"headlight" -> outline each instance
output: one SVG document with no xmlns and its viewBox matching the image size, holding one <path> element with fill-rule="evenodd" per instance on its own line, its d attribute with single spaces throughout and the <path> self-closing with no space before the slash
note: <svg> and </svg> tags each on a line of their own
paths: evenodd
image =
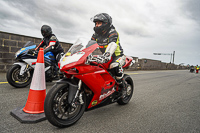
<svg viewBox="0 0 200 133">
<path fill-rule="evenodd" d="M 22 51 L 18 50 L 15 54 L 15 57 L 17 57 L 20 53 Z"/>
<path fill-rule="evenodd" d="M 60 61 L 60 69 L 62 69 L 62 67 L 66 65 L 71 63 L 76 62 L 86 53 L 83 52 L 80 52 L 76 53 L 70 56 L 65 57 L 64 55 L 63 57 Z"/>
</svg>

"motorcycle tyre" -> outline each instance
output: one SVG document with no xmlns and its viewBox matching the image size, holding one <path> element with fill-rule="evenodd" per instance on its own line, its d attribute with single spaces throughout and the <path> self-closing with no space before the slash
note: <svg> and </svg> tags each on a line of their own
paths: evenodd
<svg viewBox="0 0 200 133">
<path fill-rule="evenodd" d="M 126 82 L 130 85 L 131 85 L 131 93 L 127 98 L 127 96 L 123 98 L 121 98 L 116 102 L 120 105 L 124 105 L 128 103 L 132 97 L 134 89 L 134 84 L 132 79 L 129 75 L 125 74 L 124 73 L 124 77 L 123 77 Z"/>
<path fill-rule="evenodd" d="M 83 99 L 84 103 L 81 107 L 81 110 L 80 108 L 78 115 L 77 113 L 76 117 L 70 120 L 62 120 L 58 118 L 55 116 L 55 112 L 53 110 L 53 104 L 51 104 L 55 101 L 53 101 L 55 96 L 60 90 L 61 89 L 63 89 L 63 87 L 67 87 L 67 85 L 65 84 L 54 84 L 50 90 L 48 92 L 45 99 L 44 105 L 44 109 L 45 115 L 48 121 L 53 125 L 60 128 L 68 127 L 76 123 L 82 116 L 85 110 L 86 106 L 86 97 L 84 92 L 83 95 Z"/>
<path fill-rule="evenodd" d="M 14 70 L 19 69 L 20 69 L 21 66 L 19 65 L 14 65 L 12 66 L 11 66 L 7 72 L 6 78 L 7 78 L 8 83 L 14 87 L 19 88 L 23 88 L 29 85 L 31 82 L 33 74 L 34 73 L 30 72 L 30 77 L 27 82 L 23 83 L 24 84 L 19 84 L 12 80 L 12 75 L 14 71 Z"/>
</svg>

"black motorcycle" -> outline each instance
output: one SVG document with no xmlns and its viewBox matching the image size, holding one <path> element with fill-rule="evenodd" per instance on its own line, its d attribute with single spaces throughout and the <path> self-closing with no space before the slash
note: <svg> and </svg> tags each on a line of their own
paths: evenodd
<svg viewBox="0 0 200 133">
<path fill-rule="evenodd" d="M 194 66 L 191 66 L 190 68 L 190 72 L 193 73 L 194 71 Z"/>
<path fill-rule="evenodd" d="M 15 55 L 16 59 L 17 62 L 12 65 L 7 72 L 7 79 L 8 83 L 14 87 L 18 88 L 22 88 L 28 86 L 31 82 L 33 74 L 37 59 L 37 53 L 35 50 L 36 46 L 33 42 L 29 41 L 18 51 L 17 51 Z M 54 56 L 52 52 L 47 52 L 48 53 L 44 54 L 45 70 L 45 77 L 47 82 L 50 81 L 50 82 L 55 79 L 55 67 L 57 67 L 57 71 L 59 69 L 57 65 L 56 66 L 56 61 Z"/>
</svg>

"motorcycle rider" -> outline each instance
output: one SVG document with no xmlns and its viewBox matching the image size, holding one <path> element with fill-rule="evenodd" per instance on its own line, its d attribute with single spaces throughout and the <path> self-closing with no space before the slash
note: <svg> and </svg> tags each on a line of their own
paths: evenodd
<svg viewBox="0 0 200 133">
<path fill-rule="evenodd" d="M 64 51 L 60 44 L 59 43 L 58 39 L 57 38 L 52 32 L 52 31 L 51 27 L 47 25 L 43 25 L 41 28 L 41 33 L 43 37 L 44 37 L 42 41 L 35 50 L 37 52 L 38 52 L 40 47 L 42 47 L 46 46 L 46 48 L 44 50 L 44 54 L 51 51 L 54 55 L 56 60 L 56 63 L 54 69 L 55 73 L 54 74 L 56 79 L 58 79 L 58 63 L 62 55 L 64 55 Z"/>
<path fill-rule="evenodd" d="M 120 44 L 119 35 L 115 28 L 112 24 L 112 18 L 106 13 L 101 13 L 96 15 L 91 19 L 95 24 L 94 30 L 95 32 L 92 36 L 91 40 L 95 40 L 98 43 L 100 50 L 103 54 L 103 56 L 101 56 L 97 57 L 97 62 L 102 63 L 108 62 L 111 58 L 112 57 L 113 59 L 109 67 L 109 70 L 110 68 L 112 74 L 116 77 L 116 81 L 119 83 L 120 91 L 122 94 L 122 96 L 124 96 L 126 92 L 125 82 L 123 79 L 123 69 L 122 67 L 125 63 L 126 56 L 123 54 L 123 50 Z"/>
<path fill-rule="evenodd" d="M 196 72 L 197 74 L 199 70 L 199 66 L 197 65 L 195 66 Z"/>
</svg>

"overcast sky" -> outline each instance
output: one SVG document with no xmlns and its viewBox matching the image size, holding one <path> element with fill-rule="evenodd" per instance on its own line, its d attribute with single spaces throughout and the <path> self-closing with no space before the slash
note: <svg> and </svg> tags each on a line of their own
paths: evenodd
<svg viewBox="0 0 200 133">
<path fill-rule="evenodd" d="M 43 24 L 46 24 L 52 27 L 54 33 L 60 41 L 64 42 L 73 43 L 80 37 L 84 37 L 90 39 L 94 31 L 93 32 L 94 23 L 89 19 L 99 13 L 107 13 L 113 18 L 113 24 L 118 32 L 120 37 L 121 44 L 124 50 L 125 55 L 135 56 L 135 57 L 159 60 L 169 63 L 171 58 L 170 55 L 153 55 L 153 53 L 173 53 L 175 50 L 175 64 L 185 63 L 186 64 L 195 65 L 200 64 L 200 0 L 0 0 L 0 31 L 8 32 L 42 38 L 40 29 Z"/>
</svg>

